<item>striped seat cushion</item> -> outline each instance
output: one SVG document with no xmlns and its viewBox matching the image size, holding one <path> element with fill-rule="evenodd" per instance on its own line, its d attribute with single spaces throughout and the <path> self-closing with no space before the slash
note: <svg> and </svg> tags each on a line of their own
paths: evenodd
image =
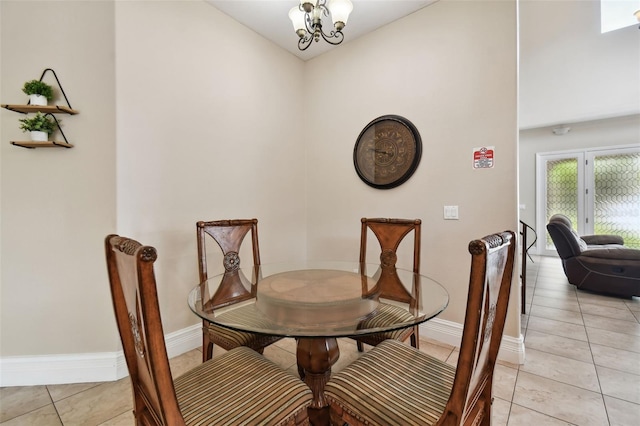
<svg viewBox="0 0 640 426">
<path fill-rule="evenodd" d="M 386 340 L 366 353 L 353 363 L 333 376 L 325 387 L 325 395 L 332 405 L 336 404 L 350 415 L 367 425 L 389 426 L 393 425 L 412 426 L 422 426 L 434 424 L 443 412 L 451 391 L 455 374 L 455 368 L 437 359 L 395 340 Z"/>
<path fill-rule="evenodd" d="M 281 337 L 238 331 L 212 324 L 209 324 L 207 329 L 210 341 L 228 350 L 241 346 L 245 346 L 257 350 L 265 347 L 281 339 Z"/>
<path fill-rule="evenodd" d="M 377 314 L 371 318 L 361 322 L 359 329 L 383 327 L 393 324 L 409 323 L 414 320 L 414 316 L 405 308 L 393 305 L 381 303 Z M 387 339 L 404 340 L 412 334 L 413 328 L 404 328 L 402 329 L 362 336 L 358 336 L 356 340 L 375 346 L 379 343 Z"/>
<path fill-rule="evenodd" d="M 310 405 L 312 398 L 311 390 L 301 381 L 251 349 L 241 347 L 232 350 L 200 365 L 174 381 L 178 403 L 187 425 L 214 425 L 219 426 L 230 425 L 280 425 L 288 423 Z"/>
</svg>

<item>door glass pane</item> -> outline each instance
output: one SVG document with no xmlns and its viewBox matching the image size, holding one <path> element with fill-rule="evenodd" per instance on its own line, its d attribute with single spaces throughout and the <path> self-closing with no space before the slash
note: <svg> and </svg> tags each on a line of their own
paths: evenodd
<svg viewBox="0 0 640 426">
<path fill-rule="evenodd" d="M 547 161 L 546 168 L 546 194 L 547 198 L 546 211 L 546 224 L 554 214 L 563 214 L 569 218 L 575 224 L 577 223 L 578 205 L 578 160 L 575 158 L 563 158 L 565 159 L 551 160 Z M 554 246 L 549 234 L 545 231 L 546 239 L 546 248 L 552 250 Z"/>
<path fill-rule="evenodd" d="M 640 153 L 616 154 L 615 155 L 597 156 L 594 160 L 594 233 L 619 235 L 623 237 L 625 245 L 634 248 L 640 248 Z"/>
</svg>

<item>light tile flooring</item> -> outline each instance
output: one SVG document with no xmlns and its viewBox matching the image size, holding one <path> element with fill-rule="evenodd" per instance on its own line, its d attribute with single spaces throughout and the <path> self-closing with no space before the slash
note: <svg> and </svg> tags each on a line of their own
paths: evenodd
<svg viewBox="0 0 640 426">
<path fill-rule="evenodd" d="M 558 258 L 536 257 L 528 263 L 527 314 L 522 316 L 522 332 L 525 337 L 526 363 L 520 366 L 501 363 L 497 366 L 494 381 L 493 425 L 521 425 L 552 426 L 557 425 L 630 426 L 639 424 L 640 414 L 640 298 L 623 300 L 578 291 L 565 280 Z M 4 426 L 23 425 L 110 425 L 133 425 L 130 384 L 128 377 L 116 382 L 0 388 L 0 424 Z M 285 339 L 265 349 L 266 356 L 295 374 L 295 342 L 291 339 Z M 422 340 L 421 349 L 450 363 L 457 361 L 457 348 Z M 200 362 L 201 352 L 194 350 L 171 360 L 172 371 L 176 376 Z M 354 342 L 348 339 L 340 339 L 341 356 L 333 371 L 337 371 L 358 357 Z"/>
</svg>

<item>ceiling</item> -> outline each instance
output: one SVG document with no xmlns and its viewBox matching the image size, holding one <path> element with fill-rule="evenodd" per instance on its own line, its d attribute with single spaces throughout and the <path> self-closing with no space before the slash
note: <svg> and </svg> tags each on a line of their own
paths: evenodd
<svg viewBox="0 0 640 426">
<path fill-rule="evenodd" d="M 321 40 L 313 44 L 305 51 L 300 51 L 297 47 L 298 39 L 288 15 L 289 10 L 299 2 L 299 0 L 205 0 L 210 4 L 224 13 L 305 61 L 340 46 L 333 46 Z M 378 28 L 414 12 L 438 0 L 352 0 L 354 7 L 344 31 L 345 39 L 343 43 L 347 43 Z"/>
</svg>

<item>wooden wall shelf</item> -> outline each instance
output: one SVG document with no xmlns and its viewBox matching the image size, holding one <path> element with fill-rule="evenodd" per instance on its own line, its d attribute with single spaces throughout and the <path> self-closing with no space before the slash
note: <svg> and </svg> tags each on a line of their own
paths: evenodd
<svg viewBox="0 0 640 426">
<path fill-rule="evenodd" d="M 41 112 L 42 113 L 64 113 L 72 115 L 78 114 L 78 111 L 66 106 L 56 105 L 49 106 L 28 105 L 6 104 L 2 104 L 2 108 L 8 109 L 9 110 L 26 114 L 29 113 Z"/>
<path fill-rule="evenodd" d="M 56 141 L 11 141 L 10 143 L 15 146 L 18 146 L 31 149 L 45 147 L 51 147 L 49 148 L 56 147 L 71 148 L 75 145 L 64 142 Z"/>
<path fill-rule="evenodd" d="M 71 148 L 75 145 L 69 143 L 55 115 L 62 113 L 72 115 L 78 114 L 78 111 L 72 109 L 68 99 L 56 74 L 53 69 L 47 68 L 43 72 L 40 78 L 41 82 L 47 72 L 51 71 L 68 106 L 54 105 L 44 105 L 18 104 L 1 104 L 1 107 L 11 111 L 25 114 L 34 113 L 43 113 L 47 116 L 51 116 L 55 122 L 64 142 L 56 141 L 10 141 L 12 145 L 29 149 L 33 149 L 43 147 L 58 147 Z"/>
</svg>

